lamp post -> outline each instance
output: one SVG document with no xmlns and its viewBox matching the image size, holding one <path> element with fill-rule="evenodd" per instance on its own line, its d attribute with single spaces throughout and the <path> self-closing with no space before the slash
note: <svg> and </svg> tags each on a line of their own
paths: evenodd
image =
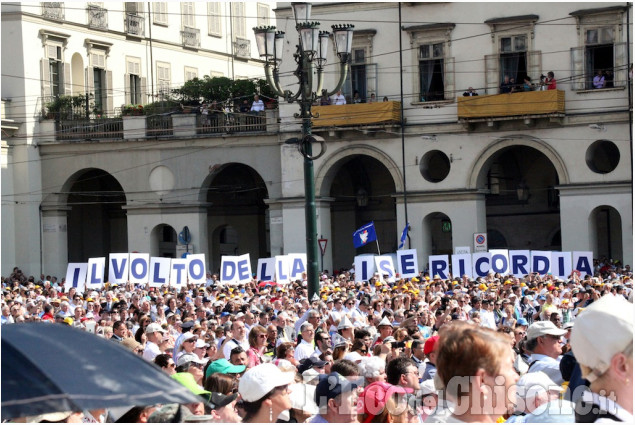
<svg viewBox="0 0 635 425">
<path fill-rule="evenodd" d="M 314 175 L 313 160 L 322 156 L 326 148 L 323 142 L 320 154 L 313 156 L 312 143 L 318 140 L 311 135 L 311 106 L 321 93 L 323 88 L 324 66 L 326 64 L 330 33 L 319 30 L 319 22 L 310 21 L 311 3 L 292 3 L 292 7 L 299 39 L 294 56 L 297 67 L 294 74 L 298 80 L 299 88 L 295 94 L 288 90 L 282 90 L 279 77 L 285 32 L 277 31 L 275 27 L 255 27 L 254 30 L 259 56 L 265 60 L 265 73 L 267 81 L 277 96 L 282 97 L 289 103 L 297 102 L 300 107 L 300 113 L 296 113 L 294 117 L 302 119 L 302 138 L 296 140 L 299 151 L 304 158 L 305 213 L 308 293 L 309 300 L 315 294 L 319 294 L 318 252 Z M 346 78 L 352 43 L 354 25 L 345 24 L 332 26 L 336 52 L 339 59 L 339 80 L 335 88 L 326 94 L 329 96 L 337 92 L 342 86 Z M 314 81 L 314 68 L 317 74 L 317 81 Z"/>
</svg>

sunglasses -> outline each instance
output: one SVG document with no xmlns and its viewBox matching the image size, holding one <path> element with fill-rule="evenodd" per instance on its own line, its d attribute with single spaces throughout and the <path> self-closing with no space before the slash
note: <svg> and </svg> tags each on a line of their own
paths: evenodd
<svg viewBox="0 0 635 425">
<path fill-rule="evenodd" d="M 183 342 L 192 343 L 194 343 L 198 340 L 194 339 L 190 339 Z"/>
</svg>

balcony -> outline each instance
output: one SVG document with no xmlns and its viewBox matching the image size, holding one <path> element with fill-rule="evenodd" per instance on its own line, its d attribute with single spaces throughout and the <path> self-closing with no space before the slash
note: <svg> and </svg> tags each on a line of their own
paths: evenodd
<svg viewBox="0 0 635 425">
<path fill-rule="evenodd" d="M 522 119 L 563 117 L 565 113 L 565 92 L 561 90 L 549 90 L 493 95 L 486 95 L 470 97 L 457 97 L 457 114 L 460 121 L 467 122 L 473 122 L 493 120 Z"/>
<path fill-rule="evenodd" d="M 313 127 L 331 127 L 390 124 L 398 124 L 400 121 L 400 110 L 401 106 L 400 102 L 392 101 L 386 102 L 363 103 L 355 104 L 318 106 L 313 106 L 311 110 L 313 114 L 318 114 L 320 115 L 312 120 Z"/>
<path fill-rule="evenodd" d="M 200 48 L 200 30 L 193 28 L 186 27 L 181 32 L 182 43 L 183 47 L 196 48 Z"/>
<path fill-rule="evenodd" d="M 234 50 L 234 55 L 239 58 L 243 58 L 248 59 L 251 57 L 251 51 L 250 40 L 240 38 L 236 38 L 233 44 Z"/>
<path fill-rule="evenodd" d="M 121 118 L 100 118 L 98 119 L 82 119 L 58 121 L 55 124 L 55 128 L 56 140 L 60 141 L 83 140 L 114 139 L 123 139 L 123 122 Z"/>
<path fill-rule="evenodd" d="M 126 14 L 124 22 L 124 29 L 126 34 L 141 37 L 145 37 L 145 30 L 144 17 L 138 15 L 132 14 Z"/>
<path fill-rule="evenodd" d="M 89 5 L 87 9 L 88 19 L 88 28 L 107 30 L 108 28 L 108 18 L 107 9 L 97 6 Z"/>
<path fill-rule="evenodd" d="M 63 7 L 63 2 L 42 2 L 42 16 L 48 19 L 59 21 L 64 21 L 65 17 Z"/>
</svg>

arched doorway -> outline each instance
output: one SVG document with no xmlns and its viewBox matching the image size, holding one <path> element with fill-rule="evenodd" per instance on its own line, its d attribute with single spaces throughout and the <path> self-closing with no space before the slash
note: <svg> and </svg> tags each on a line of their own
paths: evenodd
<svg viewBox="0 0 635 425">
<path fill-rule="evenodd" d="M 216 271 L 220 269 L 221 255 L 233 255 L 249 253 L 252 261 L 252 269 L 257 265 L 257 258 L 270 257 L 270 250 L 268 208 L 264 200 L 268 198 L 267 188 L 261 176 L 252 168 L 244 164 L 233 163 L 221 166 L 208 178 L 208 182 L 204 188 L 206 192 L 206 199 L 209 204 L 208 211 L 208 228 L 210 260 L 212 270 Z"/>
<path fill-rule="evenodd" d="M 126 197 L 122 187 L 112 175 L 100 169 L 92 169 L 79 172 L 69 181 L 70 187 L 67 203 L 69 208 L 67 224 L 68 230 L 68 262 L 85 262 L 91 257 L 107 257 L 110 252 L 128 252 L 126 211 L 122 208 L 126 203 Z"/>
<path fill-rule="evenodd" d="M 328 173 L 333 175 L 328 194 L 333 200 L 331 207 L 331 229 L 333 264 L 334 269 L 349 269 L 355 256 L 366 253 L 377 253 L 377 243 L 372 242 L 358 249 L 354 248 L 352 235 L 355 230 L 369 222 L 374 222 L 381 253 L 395 252 L 397 247 L 397 228 L 395 198 L 395 185 L 392 175 L 384 164 L 378 160 L 370 156 L 358 154 L 345 157 L 336 163 Z"/>
<path fill-rule="evenodd" d="M 84 66 L 84 62 L 82 56 L 78 53 L 74 53 L 71 60 L 72 88 L 72 94 L 75 95 L 86 93 L 85 81 L 84 77 L 85 73 Z"/>
<path fill-rule="evenodd" d="M 428 252 L 432 255 L 453 255 L 452 227 L 452 223 L 450 219 L 446 214 L 439 212 L 434 212 L 426 216 L 423 221 L 423 244 L 424 252 Z"/>
<path fill-rule="evenodd" d="M 477 188 L 489 190 L 486 196 L 486 216 L 488 232 L 490 236 L 489 248 L 527 249 L 534 250 L 561 250 L 561 242 L 554 236 L 560 228 L 560 210 L 559 195 L 556 187 L 559 183 L 558 171 L 550 159 L 542 152 L 535 148 L 525 145 L 510 145 L 502 148 L 491 155 L 484 164 L 478 176 Z"/>
<path fill-rule="evenodd" d="M 622 233 L 622 223 L 620 214 L 614 207 L 603 205 L 595 208 L 589 215 L 589 224 L 593 250 L 595 258 L 600 258 L 604 257 L 616 260 L 623 260 Z"/>
<path fill-rule="evenodd" d="M 172 226 L 166 224 L 162 224 L 153 228 L 151 235 L 151 256 L 154 256 L 168 258 L 177 258 L 177 234 L 175 230 Z"/>
</svg>

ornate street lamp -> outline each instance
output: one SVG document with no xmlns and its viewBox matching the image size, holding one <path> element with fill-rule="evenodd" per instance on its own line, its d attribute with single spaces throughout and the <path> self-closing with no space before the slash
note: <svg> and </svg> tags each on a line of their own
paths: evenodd
<svg viewBox="0 0 635 425">
<path fill-rule="evenodd" d="M 259 56 L 265 61 L 265 74 L 268 83 L 277 96 L 284 98 L 289 103 L 297 102 L 300 106 L 300 113 L 294 116 L 302 119 L 302 138 L 295 140 L 304 159 L 305 202 L 305 214 L 308 290 L 309 300 L 315 293 L 319 294 L 318 253 L 314 174 L 313 160 L 319 158 L 325 152 L 325 145 L 322 141 L 320 155 L 313 156 L 312 143 L 319 140 L 311 135 L 311 105 L 322 93 L 324 73 L 330 36 L 328 32 L 319 30 L 319 22 L 311 22 L 311 3 L 292 3 L 293 11 L 299 40 L 294 58 L 298 66 L 294 74 L 298 78 L 299 90 L 294 94 L 289 90 L 283 90 L 279 78 L 285 32 L 276 31 L 276 27 L 258 27 L 254 29 Z M 340 90 L 346 78 L 353 37 L 353 24 L 332 25 L 335 48 L 339 61 L 339 80 L 335 87 L 326 95 L 331 96 Z M 317 81 L 314 81 L 314 68 L 317 72 Z"/>
</svg>

